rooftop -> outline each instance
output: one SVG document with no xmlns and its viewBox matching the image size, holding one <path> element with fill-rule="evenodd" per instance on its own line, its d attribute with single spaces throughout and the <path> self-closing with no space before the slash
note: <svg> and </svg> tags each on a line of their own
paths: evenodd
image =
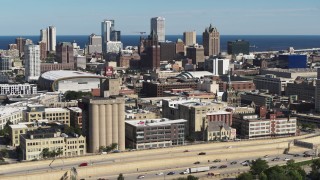
<svg viewBox="0 0 320 180">
<path fill-rule="evenodd" d="M 11 107 L 5 106 L 0 106 L 0 117 L 8 116 L 13 114 L 16 113 L 23 112 L 21 111 L 28 109 L 25 107 L 17 107 L 9 106 Z"/>
<path fill-rule="evenodd" d="M 68 110 L 63 108 L 47 108 L 46 107 L 45 112 L 58 112 L 56 111 L 61 112 L 68 112 Z"/>
<path fill-rule="evenodd" d="M 126 123 L 137 127 L 141 127 L 158 126 L 162 126 L 174 124 L 179 123 L 184 123 L 188 121 L 184 119 L 170 120 L 166 118 L 161 118 L 163 119 L 158 119 L 142 120 L 130 120 L 124 122 Z"/>
<path fill-rule="evenodd" d="M 68 107 L 68 109 L 72 111 L 81 113 L 82 111 L 82 109 L 78 107 Z"/>
<path fill-rule="evenodd" d="M 45 79 L 52 80 L 54 81 L 55 80 L 66 78 L 81 77 L 85 77 L 100 78 L 104 78 L 106 77 L 102 76 L 86 72 L 76 71 L 60 70 L 56 70 L 58 71 L 48 71 L 42 74 L 41 77 Z"/>
</svg>

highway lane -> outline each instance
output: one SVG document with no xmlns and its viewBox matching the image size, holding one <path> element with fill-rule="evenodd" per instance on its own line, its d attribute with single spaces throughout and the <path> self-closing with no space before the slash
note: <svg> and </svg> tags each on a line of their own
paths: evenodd
<svg viewBox="0 0 320 180">
<path fill-rule="evenodd" d="M 202 173 L 195 173 L 192 175 L 199 177 L 206 177 L 208 172 L 219 173 L 221 175 L 217 177 L 219 177 L 223 175 L 228 175 L 232 174 L 233 176 L 238 173 L 246 171 L 250 169 L 249 166 L 244 166 L 240 164 L 242 162 L 246 160 L 253 160 L 259 158 L 265 158 L 263 157 L 255 157 L 251 158 L 242 158 L 229 160 L 216 163 L 211 162 L 209 163 L 205 163 L 198 165 L 197 166 L 197 167 L 208 166 L 216 166 L 218 167 L 210 170 L 210 171 Z M 186 176 L 188 175 L 181 175 L 180 173 L 184 171 L 186 168 L 193 167 L 193 165 L 190 165 L 190 166 L 171 169 L 169 170 L 160 170 L 144 172 L 136 172 L 125 174 L 123 175 L 127 179 L 136 179 L 140 175 L 144 175 L 146 180 L 147 179 L 171 179 Z M 282 165 L 286 164 L 287 161 L 283 160 L 286 158 L 294 159 L 296 161 L 302 161 L 307 160 L 312 158 L 310 158 L 302 157 L 302 153 L 301 156 L 297 157 L 293 157 L 292 155 L 288 155 L 280 154 L 282 155 L 270 156 L 266 159 L 264 160 L 268 161 L 269 165 L 271 166 L 278 165 Z M 115 175 L 107 176 L 99 176 L 88 178 L 85 179 L 93 179 L 104 178 L 109 180 L 113 180 L 117 179 L 118 175 L 116 173 Z M 222 165 L 226 165 L 229 167 L 222 169 L 218 168 Z M 272 161 L 275 157 L 279 157 L 281 159 L 278 161 Z M 232 161 L 236 161 L 238 163 L 234 165 L 229 165 Z M 173 175 L 166 175 L 170 172 L 175 172 L 175 174 Z M 163 173 L 161 176 L 157 175 L 159 172 Z"/>
<path fill-rule="evenodd" d="M 66 170 L 72 167 L 76 167 L 81 163 L 85 161 L 92 165 L 92 167 L 97 166 L 121 166 L 129 164 L 138 164 L 135 162 L 150 163 L 150 159 L 156 162 L 162 162 L 158 165 L 163 169 L 168 168 L 174 168 L 178 166 L 186 167 L 196 161 L 207 162 L 207 160 L 214 160 L 214 158 L 223 158 L 227 155 L 237 154 L 245 157 L 254 155 L 258 151 L 264 150 L 265 151 L 272 151 L 272 153 L 277 154 L 282 153 L 283 149 L 287 146 L 287 142 L 292 140 L 293 137 L 289 138 L 265 140 L 247 141 L 235 142 L 221 143 L 203 144 L 170 148 L 147 150 L 142 151 L 118 153 L 113 154 L 92 156 L 69 159 L 59 159 L 55 160 L 51 167 L 48 166 L 51 161 L 43 161 L 28 163 L 20 163 L 18 167 L 12 168 L 15 166 L 6 165 L 5 168 L 0 169 L 0 174 L 27 174 L 27 172 L 43 171 L 45 172 L 57 169 L 62 169 Z M 198 153 L 204 151 L 208 154 L 204 156 L 197 155 Z M 147 169 L 141 165 L 137 165 L 138 168 Z M 182 152 L 186 149 L 190 150 L 190 152 L 184 153 Z M 169 161 L 162 161 L 169 158 Z M 303 136 L 293 138 L 303 138 Z M 86 168 L 78 168 L 81 170 Z M 152 170 L 151 165 L 149 170 Z M 171 160 L 175 163 L 169 162 Z M 115 171 L 118 173 L 119 170 Z"/>
</svg>

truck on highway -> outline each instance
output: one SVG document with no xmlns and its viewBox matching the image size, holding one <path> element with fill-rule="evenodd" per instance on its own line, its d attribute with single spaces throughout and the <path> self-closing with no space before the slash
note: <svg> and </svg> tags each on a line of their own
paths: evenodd
<svg viewBox="0 0 320 180">
<path fill-rule="evenodd" d="M 205 172 L 210 170 L 210 167 L 209 166 L 205 166 L 203 167 L 199 167 L 189 168 L 184 171 L 186 175 L 187 174 L 188 174 L 200 172 Z"/>
</svg>

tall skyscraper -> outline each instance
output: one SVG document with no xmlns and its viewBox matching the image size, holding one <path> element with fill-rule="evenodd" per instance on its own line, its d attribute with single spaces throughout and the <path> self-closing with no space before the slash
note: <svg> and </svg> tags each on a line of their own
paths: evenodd
<svg viewBox="0 0 320 180">
<path fill-rule="evenodd" d="M 183 35 L 183 39 L 186 46 L 191 46 L 195 44 L 196 44 L 196 32 L 194 31 L 190 31 L 192 32 L 184 32 Z"/>
<path fill-rule="evenodd" d="M 89 37 L 88 53 L 91 54 L 96 52 L 97 53 L 101 53 L 102 51 L 102 37 L 98 35 L 92 34 Z"/>
<path fill-rule="evenodd" d="M 151 32 L 154 31 L 158 36 L 158 41 L 161 42 L 165 42 L 165 18 L 161 17 L 153 17 L 155 18 L 151 18 Z"/>
<path fill-rule="evenodd" d="M 84 125 L 83 123 L 84 133 L 86 134 L 88 145 L 88 152 L 94 153 L 99 152 L 100 146 L 108 146 L 113 143 L 117 143 L 119 150 L 125 150 L 125 102 L 124 98 L 120 97 L 111 97 L 107 98 L 99 97 L 93 98 L 83 98 L 83 113 Z"/>
<path fill-rule="evenodd" d="M 40 41 L 45 42 L 46 42 L 47 47 L 47 51 L 55 51 L 56 49 L 56 27 L 52 26 L 49 26 L 49 27 L 45 29 L 41 29 L 40 32 Z"/>
<path fill-rule="evenodd" d="M 24 49 L 24 53 L 25 71 L 25 78 L 27 82 L 31 81 L 38 80 L 38 79 L 40 75 L 40 62 L 41 64 L 40 57 L 40 49 L 39 45 L 35 45 L 31 44 L 32 45 L 25 45 Z"/>
<path fill-rule="evenodd" d="M 17 37 L 19 38 L 15 38 L 17 39 L 15 40 L 17 45 L 17 49 L 19 50 L 19 55 L 21 58 L 24 52 L 24 48 L 26 41 L 26 39 L 21 37 Z"/>
<path fill-rule="evenodd" d="M 56 50 L 57 62 L 59 63 L 66 64 L 70 64 L 68 63 L 74 64 L 73 46 L 70 42 L 62 42 L 57 45 L 57 52 Z"/>
<path fill-rule="evenodd" d="M 111 31 L 115 30 L 114 29 L 114 20 L 109 20 L 105 19 L 105 20 L 101 22 L 101 28 L 102 44 L 102 48 L 103 52 L 106 52 L 106 48 L 107 42 L 109 42 L 110 41 Z"/>
<path fill-rule="evenodd" d="M 211 23 L 210 25 L 208 28 L 207 27 L 203 33 L 203 39 L 204 55 L 207 56 L 218 55 L 220 52 L 220 35 L 216 27 L 212 27 Z"/>
<path fill-rule="evenodd" d="M 315 108 L 316 112 L 320 112 L 320 68 L 317 68 L 317 76 L 316 85 L 315 100 Z"/>
</svg>

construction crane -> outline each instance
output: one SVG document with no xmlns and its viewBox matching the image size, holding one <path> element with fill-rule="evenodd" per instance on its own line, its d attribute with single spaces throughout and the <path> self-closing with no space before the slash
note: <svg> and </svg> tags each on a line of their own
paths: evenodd
<svg viewBox="0 0 320 180">
<path fill-rule="evenodd" d="M 145 32 L 139 31 L 141 32 L 132 32 L 135 33 L 140 33 L 138 34 L 142 35 L 147 33 Z"/>
</svg>

